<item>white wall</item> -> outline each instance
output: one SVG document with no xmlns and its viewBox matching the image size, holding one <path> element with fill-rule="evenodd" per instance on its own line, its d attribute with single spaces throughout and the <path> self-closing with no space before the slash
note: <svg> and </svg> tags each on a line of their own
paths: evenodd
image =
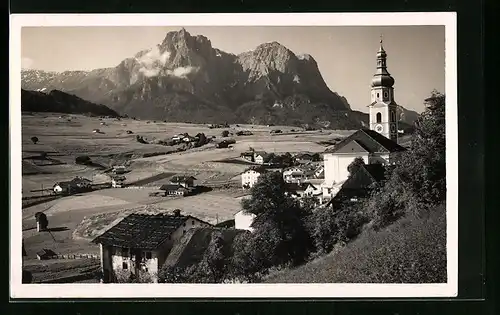
<svg viewBox="0 0 500 315">
<path fill-rule="evenodd" d="M 251 214 L 247 214 L 243 212 L 245 211 L 241 211 L 235 214 L 235 228 L 244 230 L 253 231 L 253 228 L 250 227 L 255 217 L 255 215 Z"/>
<path fill-rule="evenodd" d="M 362 157 L 366 164 L 369 164 L 368 154 L 362 155 L 340 154 L 325 154 L 324 164 L 325 184 L 326 186 L 330 186 L 336 183 L 344 181 L 348 178 L 349 173 L 347 169 L 349 165 L 353 162 L 356 157 Z"/>
<path fill-rule="evenodd" d="M 241 175 L 242 182 L 242 186 L 244 186 L 247 184 L 251 187 L 257 183 L 258 178 L 260 175 L 260 173 L 252 170 L 249 170 Z"/>
</svg>

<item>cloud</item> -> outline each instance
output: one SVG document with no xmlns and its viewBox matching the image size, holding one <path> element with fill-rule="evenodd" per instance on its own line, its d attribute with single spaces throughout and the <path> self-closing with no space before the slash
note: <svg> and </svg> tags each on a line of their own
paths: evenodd
<svg viewBox="0 0 500 315">
<path fill-rule="evenodd" d="M 29 69 L 33 66 L 34 62 L 33 59 L 32 59 L 28 57 L 22 57 L 21 60 L 21 68 L 24 69 Z"/>
<path fill-rule="evenodd" d="M 170 52 L 166 51 L 161 53 L 159 48 L 160 47 L 156 46 L 151 49 L 141 56 L 136 58 L 136 61 L 140 64 L 139 72 L 147 77 L 154 77 L 159 75 L 162 71 L 165 75 L 183 78 L 187 77 L 189 74 L 197 72 L 199 68 L 191 66 L 183 67 L 179 67 L 172 70 L 163 70 L 168 61 L 170 56 Z M 135 82 L 137 78 L 133 80 Z"/>
<path fill-rule="evenodd" d="M 198 71 L 198 68 L 190 66 L 186 67 L 180 67 L 176 68 L 173 70 L 169 70 L 167 73 L 170 75 L 178 77 L 185 77 L 190 74 Z"/>
<path fill-rule="evenodd" d="M 135 59 L 140 64 L 141 68 L 140 67 L 139 72 L 143 73 L 147 77 L 157 76 L 160 72 L 167 62 L 170 56 L 170 52 L 166 51 L 161 53 L 158 46 L 155 46 L 146 53 Z"/>
</svg>

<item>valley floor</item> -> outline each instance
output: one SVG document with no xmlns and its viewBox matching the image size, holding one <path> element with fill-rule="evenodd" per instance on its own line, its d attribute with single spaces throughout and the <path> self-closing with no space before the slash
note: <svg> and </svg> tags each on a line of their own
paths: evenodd
<svg viewBox="0 0 500 315">
<path fill-rule="evenodd" d="M 22 147 L 23 159 L 22 196 L 27 197 L 46 195 L 56 182 L 70 180 L 76 176 L 82 176 L 91 179 L 96 183 L 104 183 L 110 179 L 102 170 L 113 164 L 128 163 L 127 181 L 131 182 L 149 178 L 162 173 L 177 174 L 189 174 L 195 176 L 198 184 L 215 187 L 212 191 L 182 198 L 150 197 L 149 193 L 157 190 L 167 179 L 149 182 L 140 187 L 106 189 L 64 197 L 22 209 L 23 237 L 27 254 L 25 261 L 29 266 L 37 263 L 36 253 L 44 248 L 52 250 L 58 254 L 98 254 L 98 246 L 90 242 L 93 236 L 104 227 L 92 216 L 103 215 L 112 218 L 131 211 L 170 211 L 180 208 L 184 214 L 189 214 L 214 224 L 232 219 L 240 209 L 240 197 L 246 193 L 241 188 L 240 174 L 249 166 L 244 163 L 230 163 L 221 160 L 237 158 L 251 147 L 255 149 L 270 152 L 324 152 L 325 146 L 317 143 L 348 135 L 349 131 L 334 131 L 290 132 L 293 127 L 279 126 L 259 126 L 243 125 L 227 129 L 234 134 L 239 130 L 250 130 L 254 134 L 249 136 L 232 136 L 237 141 L 231 148 L 217 149 L 210 143 L 200 148 L 169 154 L 171 147 L 161 145 L 137 143 L 134 135 L 140 135 L 148 139 L 164 139 L 186 132 L 190 134 L 205 133 L 208 138 L 215 136 L 218 140 L 223 129 L 209 129 L 208 126 L 177 123 L 157 123 L 127 119 L 119 121 L 112 119 L 102 119 L 72 115 L 70 120 L 57 114 L 22 115 Z M 48 216 L 50 232 L 36 232 L 35 212 L 43 212 Z M 87 155 L 94 161 L 98 161 L 102 167 L 76 165 L 74 161 L 77 155 Z M 51 159 L 51 163 L 39 163 L 30 158 L 38 155 L 45 151 Z M 270 135 L 271 129 L 282 129 L 284 134 Z M 30 139 L 35 135 L 40 141 L 34 145 Z M 142 155 L 151 153 L 167 154 L 148 157 Z M 101 130 L 102 134 L 91 132 L 97 128 Z M 134 134 L 127 134 L 125 130 L 131 130 Z M 62 264 L 69 263 L 57 260 Z"/>
</svg>

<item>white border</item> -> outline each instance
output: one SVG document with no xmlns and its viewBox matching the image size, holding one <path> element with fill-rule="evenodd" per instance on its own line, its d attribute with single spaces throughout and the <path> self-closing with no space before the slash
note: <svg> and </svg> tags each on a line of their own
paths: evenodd
<svg viewBox="0 0 500 315">
<path fill-rule="evenodd" d="M 457 98 L 456 13 L 451 12 L 437 13 L 348 13 L 238 14 L 20 14 L 10 15 L 10 137 L 11 203 L 10 294 L 12 298 L 176 298 L 183 297 L 204 298 L 315 298 L 438 297 L 448 297 L 457 296 L 458 288 L 458 137 Z M 435 25 L 445 25 L 446 57 L 446 133 L 447 203 L 447 266 L 448 280 L 446 284 L 211 284 L 207 285 L 193 284 L 163 284 L 159 285 L 143 284 L 21 284 L 21 242 L 22 238 L 21 205 L 22 176 L 21 167 L 21 122 L 20 101 L 21 79 L 20 74 L 21 64 L 20 43 L 22 26 L 181 26 L 358 26 Z"/>
</svg>

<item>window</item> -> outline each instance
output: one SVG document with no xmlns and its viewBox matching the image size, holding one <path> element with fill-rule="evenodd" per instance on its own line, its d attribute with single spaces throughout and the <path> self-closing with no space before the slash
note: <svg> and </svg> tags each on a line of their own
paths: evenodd
<svg viewBox="0 0 500 315">
<path fill-rule="evenodd" d="M 380 94 L 378 92 L 377 94 L 377 98 L 380 98 Z"/>
<path fill-rule="evenodd" d="M 384 93 L 384 98 L 387 99 L 388 97 L 388 93 L 386 90 Z"/>
<path fill-rule="evenodd" d="M 128 268 L 128 263 L 126 262 L 122 262 L 122 269 L 127 270 Z"/>
<path fill-rule="evenodd" d="M 192 224 L 193 225 L 195 225 L 195 221 L 193 219 Z"/>
<path fill-rule="evenodd" d="M 377 123 L 381 123 L 382 118 L 382 114 L 380 112 L 376 114 L 376 121 Z"/>
<path fill-rule="evenodd" d="M 186 223 L 183 223 L 184 228 L 186 225 Z"/>
<path fill-rule="evenodd" d="M 395 111 L 391 111 L 391 121 L 394 122 L 396 121 L 396 116 Z"/>
<path fill-rule="evenodd" d="M 186 232 L 185 229 L 184 231 L 183 229 L 183 236 Z"/>
<path fill-rule="evenodd" d="M 146 253 L 145 251 L 145 255 L 146 259 L 151 259 L 152 257 L 152 253 L 149 251 L 147 251 Z"/>
</svg>

